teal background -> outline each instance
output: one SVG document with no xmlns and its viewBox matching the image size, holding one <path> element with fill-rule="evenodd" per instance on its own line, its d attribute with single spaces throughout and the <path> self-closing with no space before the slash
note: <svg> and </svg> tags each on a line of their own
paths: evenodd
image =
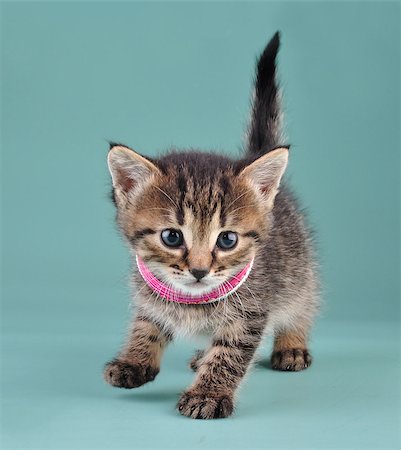
<svg viewBox="0 0 401 450">
<path fill-rule="evenodd" d="M 283 2 L 255 3 L 3 2 L 1 24 L 2 284 L 2 449 L 171 448 L 400 448 L 400 4 L 395 2 Z M 185 365 L 197 342 L 177 342 L 167 352 L 162 370 L 155 382 L 135 391 L 114 390 L 102 382 L 102 364 L 116 353 L 129 318 L 129 257 L 115 228 L 113 207 L 108 198 L 110 183 L 106 165 L 107 140 L 121 141 L 150 156 L 170 146 L 211 148 L 237 155 L 247 118 L 255 57 L 276 30 L 283 31 L 279 67 L 284 90 L 287 128 L 291 149 L 290 177 L 317 231 L 322 270 L 324 306 L 310 345 L 316 360 L 310 370 L 298 374 L 276 373 L 265 368 L 270 345 L 240 391 L 237 414 L 225 421 L 199 422 L 180 417 L 173 409 L 179 394 L 193 377 Z"/>
</svg>

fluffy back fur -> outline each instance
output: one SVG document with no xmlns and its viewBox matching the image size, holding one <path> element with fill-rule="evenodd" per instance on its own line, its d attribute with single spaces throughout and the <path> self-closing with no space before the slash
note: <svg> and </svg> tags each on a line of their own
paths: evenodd
<svg viewBox="0 0 401 450">
<path fill-rule="evenodd" d="M 233 395 L 249 366 L 264 333 L 271 329 L 275 338 L 272 367 L 281 370 L 302 370 L 312 362 L 307 347 L 309 331 L 318 305 L 316 272 L 310 233 L 292 195 L 281 183 L 288 159 L 288 149 L 282 141 L 278 88 L 276 81 L 276 56 L 279 46 L 279 34 L 276 33 L 262 54 L 257 65 L 254 97 L 248 143 L 243 159 L 237 160 L 216 154 L 193 151 L 171 152 L 158 159 L 147 158 L 122 145 L 111 145 L 108 161 L 113 183 L 118 223 L 134 255 L 139 255 L 157 277 L 176 289 L 189 294 L 199 294 L 215 288 L 233 276 L 254 257 L 254 265 L 247 280 L 236 293 L 216 303 L 197 305 L 171 303 L 155 294 L 141 278 L 135 266 L 133 272 L 137 310 L 129 338 L 118 357 L 106 366 L 105 377 L 110 384 L 120 387 L 136 387 L 154 378 L 159 369 L 162 349 L 179 334 L 207 333 L 212 338 L 210 347 L 196 356 L 190 365 L 198 372 L 195 382 L 181 397 L 178 408 L 182 414 L 197 418 L 227 417 L 233 411 Z M 180 245 L 172 247 L 163 242 L 162 233 L 168 230 L 180 237 Z M 236 244 L 229 249 L 218 245 L 225 232 L 236 236 Z M 194 277 L 200 270 L 203 275 L 201 280 Z"/>
</svg>

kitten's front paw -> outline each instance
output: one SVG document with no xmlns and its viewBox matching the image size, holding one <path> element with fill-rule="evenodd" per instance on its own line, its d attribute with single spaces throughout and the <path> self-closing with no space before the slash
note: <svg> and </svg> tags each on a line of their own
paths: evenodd
<svg viewBox="0 0 401 450">
<path fill-rule="evenodd" d="M 106 364 L 104 371 L 104 378 L 106 382 L 116 387 L 129 389 L 138 387 L 150 381 L 153 381 L 159 371 L 159 369 L 148 366 L 144 366 L 139 364 L 130 364 L 116 359 Z"/>
<path fill-rule="evenodd" d="M 224 418 L 230 416 L 233 412 L 234 407 L 232 397 L 225 395 L 218 395 L 212 396 L 208 394 L 203 395 L 198 393 L 193 393 L 190 391 L 182 394 L 177 406 L 177 408 L 182 415 L 195 419 L 207 419 Z"/>
<path fill-rule="evenodd" d="M 308 351 L 303 349 L 290 349 L 282 351 L 277 351 L 272 354 L 271 361 L 271 366 L 274 370 L 289 371 L 298 371 L 303 370 L 309 367 L 312 362 L 312 358 Z"/>
</svg>

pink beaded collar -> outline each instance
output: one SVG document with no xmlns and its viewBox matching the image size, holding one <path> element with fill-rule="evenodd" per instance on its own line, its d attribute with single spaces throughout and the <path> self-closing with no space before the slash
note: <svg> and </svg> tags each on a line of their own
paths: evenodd
<svg viewBox="0 0 401 450">
<path fill-rule="evenodd" d="M 155 277 L 142 260 L 136 255 L 136 260 L 139 272 L 148 286 L 161 297 L 166 300 L 179 303 L 192 304 L 209 303 L 224 299 L 229 295 L 235 292 L 247 278 L 252 268 L 253 263 L 253 259 L 237 274 L 228 281 L 224 282 L 219 286 L 211 291 L 204 294 L 196 295 L 192 296 L 173 289 Z"/>
</svg>

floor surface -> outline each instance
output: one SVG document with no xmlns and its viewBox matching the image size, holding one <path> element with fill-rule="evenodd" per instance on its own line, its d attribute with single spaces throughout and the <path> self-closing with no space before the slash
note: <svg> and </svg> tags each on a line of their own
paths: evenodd
<svg viewBox="0 0 401 450">
<path fill-rule="evenodd" d="M 320 320 L 313 336 L 312 347 L 314 362 L 311 368 L 301 373 L 280 373 L 269 369 L 267 359 L 269 348 L 268 342 L 260 360 L 250 373 L 239 394 L 236 413 L 232 418 L 215 421 L 200 421 L 181 417 L 174 408 L 180 392 L 189 384 L 193 375 L 186 365 L 197 343 L 179 342 L 167 350 L 161 372 L 153 383 L 132 391 L 114 389 L 102 381 L 102 364 L 114 355 L 122 338 L 121 316 L 100 315 L 99 322 L 84 309 L 80 315 L 73 315 L 73 308 L 58 312 L 58 323 L 50 307 L 45 311 L 26 310 L 18 322 L 16 314 L 21 314 L 17 305 L 8 314 L 9 319 L 4 325 L 3 350 L 3 381 L 2 449 L 59 449 L 226 448 L 230 449 L 273 448 L 299 449 L 303 448 L 400 449 L 400 344 L 398 323 L 333 323 L 325 319 Z M 35 323 L 41 323 L 40 329 L 35 329 Z"/>
</svg>

